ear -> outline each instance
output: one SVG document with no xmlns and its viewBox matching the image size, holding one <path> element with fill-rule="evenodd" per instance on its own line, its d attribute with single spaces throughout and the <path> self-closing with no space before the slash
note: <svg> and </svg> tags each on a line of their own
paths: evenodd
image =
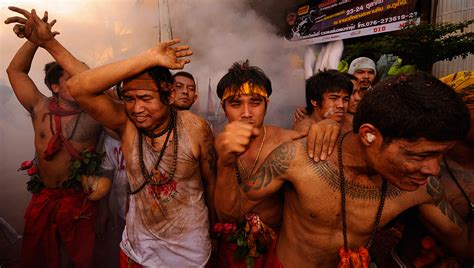
<svg viewBox="0 0 474 268">
<path fill-rule="evenodd" d="M 265 98 L 266 105 L 265 106 L 265 114 L 264 112 L 265 116 L 268 110 L 268 106 L 270 103 L 270 99 L 269 98 Z"/>
<path fill-rule="evenodd" d="M 175 101 L 176 92 L 174 88 L 175 87 L 171 88 L 170 94 L 168 100 L 169 100 L 169 104 L 172 105 Z"/>
<path fill-rule="evenodd" d="M 377 128 L 376 128 L 371 124 L 366 124 L 360 125 L 359 131 L 359 135 L 360 139 L 365 146 L 370 146 L 374 144 L 378 143 L 382 141 L 382 137 L 380 133 Z"/>
<path fill-rule="evenodd" d="M 56 94 L 60 93 L 59 92 L 59 85 L 57 84 L 52 84 L 51 87 L 52 92 Z"/>
<path fill-rule="evenodd" d="M 317 100 L 311 100 L 311 104 L 315 107 L 318 107 L 318 105 L 316 101 Z"/>
</svg>

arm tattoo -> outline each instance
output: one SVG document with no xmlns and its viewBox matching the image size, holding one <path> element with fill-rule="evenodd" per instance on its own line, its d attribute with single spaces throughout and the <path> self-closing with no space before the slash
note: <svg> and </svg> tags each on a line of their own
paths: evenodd
<svg viewBox="0 0 474 268">
<path fill-rule="evenodd" d="M 427 185 L 426 188 L 427 193 L 433 198 L 434 203 L 442 213 L 448 217 L 451 221 L 460 227 L 463 227 L 464 223 L 460 216 L 456 212 L 452 207 L 445 197 L 444 190 L 441 184 L 439 179 L 437 177 L 431 176 Z"/>
<path fill-rule="evenodd" d="M 281 145 L 274 150 L 264 162 L 259 169 L 257 173 L 252 176 L 246 181 L 243 182 L 241 186 L 244 192 L 247 192 L 251 190 L 258 190 L 268 185 L 273 179 L 282 175 L 286 173 L 290 166 L 291 162 L 295 157 L 295 148 L 294 143 L 288 142 Z"/>
</svg>

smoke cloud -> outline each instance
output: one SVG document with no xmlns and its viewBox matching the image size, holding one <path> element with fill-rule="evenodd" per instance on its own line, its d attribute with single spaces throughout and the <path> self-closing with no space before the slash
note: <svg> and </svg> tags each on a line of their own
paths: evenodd
<svg viewBox="0 0 474 268">
<path fill-rule="evenodd" d="M 278 29 L 254 10 L 249 0 L 244 1 L 224 0 L 169 0 L 173 36 L 182 39 L 182 43 L 190 45 L 194 53 L 191 63 L 184 69 L 194 74 L 198 81 L 200 112 L 205 112 L 208 96 L 208 81 L 210 77 L 215 110 L 219 105 L 215 90 L 217 83 L 235 61 L 249 60 L 251 64 L 261 67 L 272 81 L 273 92 L 267 114 L 266 122 L 284 127 L 291 127 L 293 110 L 298 106 L 304 104 L 304 73 L 299 55 L 303 54 L 301 48 L 284 48 L 282 38 L 277 35 Z M 3 20 L 15 14 L 7 9 L 7 5 L 15 5 L 25 9 L 35 8 L 39 14 L 48 9 L 50 18 L 59 20 L 54 29 L 62 33 L 56 38 L 78 58 L 92 67 L 97 66 L 138 53 L 158 42 L 158 5 L 156 0 L 123 0 L 119 1 L 79 0 L 67 0 L 5 1 L 0 2 L 0 15 Z M 26 189 L 27 175 L 16 171 L 22 161 L 34 158 L 33 131 L 29 115 L 16 99 L 10 87 L 5 71 L 12 57 L 25 40 L 17 38 L 11 30 L 13 25 L 2 25 L 0 29 L 0 63 L 2 71 L 0 77 L 0 215 L 21 233 L 23 226 L 23 213 L 30 196 Z M 44 76 L 43 69 L 45 63 L 52 61 L 51 56 L 40 48 L 33 62 L 30 75 L 40 90 L 46 95 L 51 95 L 43 81 Z"/>
</svg>

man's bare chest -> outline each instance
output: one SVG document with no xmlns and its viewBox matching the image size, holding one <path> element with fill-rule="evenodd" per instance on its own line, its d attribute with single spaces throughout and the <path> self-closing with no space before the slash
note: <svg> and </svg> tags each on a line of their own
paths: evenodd
<svg viewBox="0 0 474 268">
<path fill-rule="evenodd" d="M 56 116 L 46 111 L 45 112 L 39 113 L 32 118 L 35 135 L 35 139 L 36 143 L 47 143 L 54 136 L 58 134 L 62 136 L 65 139 L 76 144 L 84 144 L 86 145 L 95 144 L 102 130 L 101 126 L 89 116 L 85 113 L 80 113 L 72 115 L 62 116 Z"/>
</svg>

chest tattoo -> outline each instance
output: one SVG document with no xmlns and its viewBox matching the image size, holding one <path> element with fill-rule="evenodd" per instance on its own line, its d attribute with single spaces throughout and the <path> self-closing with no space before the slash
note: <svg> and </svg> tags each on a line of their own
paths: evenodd
<svg viewBox="0 0 474 268">
<path fill-rule="evenodd" d="M 329 161 L 325 161 L 317 163 L 308 157 L 306 160 L 312 171 L 315 175 L 322 179 L 323 182 L 333 190 L 336 192 L 340 192 L 340 185 L 338 172 L 335 167 Z M 370 200 L 376 200 L 380 199 L 380 187 L 373 187 L 360 184 L 349 179 L 346 183 L 346 193 L 349 197 L 353 199 Z M 395 187 L 390 184 L 388 184 L 386 196 L 387 199 L 392 199 L 400 196 L 405 193 L 405 192 Z"/>
</svg>

